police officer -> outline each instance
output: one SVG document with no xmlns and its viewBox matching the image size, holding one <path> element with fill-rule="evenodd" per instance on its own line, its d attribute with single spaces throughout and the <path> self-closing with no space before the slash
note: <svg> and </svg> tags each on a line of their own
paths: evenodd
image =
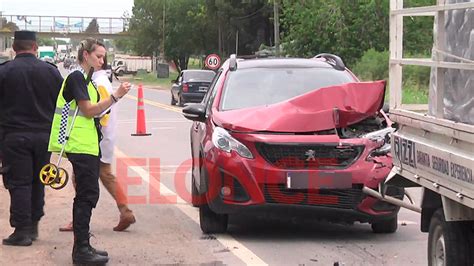
<svg viewBox="0 0 474 266">
<path fill-rule="evenodd" d="M 78 59 L 81 69 L 70 73 L 63 84 L 56 103 L 57 110 L 54 115 L 49 145 L 49 151 L 59 152 L 64 144 L 67 156 L 73 167 L 76 184 L 76 194 L 73 205 L 73 219 L 74 241 L 72 256 L 73 264 L 99 264 L 108 262 L 109 258 L 107 252 L 94 249 L 90 244 L 89 226 L 93 208 L 95 208 L 99 198 L 99 178 L 100 150 L 99 146 L 100 134 L 100 125 L 97 116 L 103 113 L 127 93 L 130 89 L 130 83 L 123 82 L 115 92 L 105 99 L 100 99 L 99 94 L 90 79 L 94 70 L 98 70 L 102 67 L 106 53 L 104 44 L 92 38 L 88 38 L 82 41 L 78 54 Z M 62 132 L 66 132 L 65 125 L 71 124 L 72 119 L 71 115 L 78 107 L 79 111 L 66 142 Z"/>
<path fill-rule="evenodd" d="M 16 31 L 14 35 L 13 49 L 16 53 L 15 59 L 3 65 L 0 69 L 0 119 L 4 133 L 3 148 L 4 155 L 3 164 L 9 169 L 5 176 L 5 182 L 10 194 L 10 225 L 16 229 L 11 235 L 2 241 L 3 245 L 28 246 L 38 237 L 38 223 L 43 215 L 44 199 L 44 187 L 39 180 L 39 174 L 41 167 L 50 162 L 50 154 L 48 150 L 49 134 L 55 109 L 55 101 L 59 92 L 63 79 L 58 70 L 54 65 L 39 60 L 36 56 L 38 47 L 36 41 L 36 33 L 31 31 Z"/>
</svg>

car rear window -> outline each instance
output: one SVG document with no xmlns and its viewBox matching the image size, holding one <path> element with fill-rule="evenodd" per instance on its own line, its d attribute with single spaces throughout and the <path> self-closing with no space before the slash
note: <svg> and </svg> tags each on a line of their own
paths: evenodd
<svg viewBox="0 0 474 266">
<path fill-rule="evenodd" d="M 350 82 L 354 82 L 354 78 L 346 71 L 338 71 L 331 68 L 253 68 L 249 69 L 241 69 L 233 72 L 229 72 L 225 85 L 221 101 L 220 110 L 229 110 L 268 105 L 287 100 L 296 96 L 304 94 L 310 91 L 326 87 Z"/>
<path fill-rule="evenodd" d="M 216 74 L 212 71 L 194 71 L 192 72 L 188 72 L 184 73 L 183 77 L 184 81 L 211 81 L 215 75 Z"/>
</svg>

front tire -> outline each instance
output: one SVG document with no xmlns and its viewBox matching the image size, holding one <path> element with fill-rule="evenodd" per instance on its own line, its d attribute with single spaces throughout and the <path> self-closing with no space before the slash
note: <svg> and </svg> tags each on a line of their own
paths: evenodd
<svg viewBox="0 0 474 266">
<path fill-rule="evenodd" d="M 392 218 L 387 220 L 383 220 L 378 222 L 372 223 L 371 226 L 373 232 L 379 234 L 384 234 L 393 233 L 397 231 L 398 225 L 398 216 L 396 215 Z"/>
<path fill-rule="evenodd" d="M 432 216 L 429 229 L 428 244 L 428 265 L 432 266 L 437 265 L 473 265 L 474 262 L 472 258 L 471 250 L 469 246 L 469 237 L 472 233 L 467 223 L 463 222 L 446 222 L 443 210 L 440 208 Z"/>
<path fill-rule="evenodd" d="M 200 225 L 202 232 L 207 234 L 218 233 L 224 233 L 227 231 L 228 223 L 228 214 L 218 214 L 214 212 L 210 209 L 208 205 L 202 205 L 199 210 L 200 220 Z"/>
</svg>

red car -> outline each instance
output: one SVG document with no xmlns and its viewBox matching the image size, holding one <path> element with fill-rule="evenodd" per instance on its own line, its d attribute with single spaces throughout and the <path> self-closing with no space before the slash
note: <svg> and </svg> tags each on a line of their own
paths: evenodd
<svg viewBox="0 0 474 266">
<path fill-rule="evenodd" d="M 238 59 L 234 56 L 227 60 L 219 70 L 202 103 L 188 106 L 183 109 L 183 115 L 194 122 L 191 129 L 191 143 L 193 163 L 192 176 L 192 204 L 200 209 L 200 226 L 204 233 L 221 233 L 227 230 L 229 214 L 252 210 L 268 206 L 284 206 L 292 208 L 312 208 L 318 217 L 347 222 L 357 221 L 370 223 L 375 233 L 391 233 L 396 231 L 398 207 L 378 200 L 362 193 L 363 185 L 376 190 L 392 169 L 389 135 L 392 131 L 391 122 L 382 110 L 386 82 L 360 82 L 345 66 L 339 57 L 329 54 L 323 54 L 311 59 L 286 58 L 272 59 Z M 402 188 L 388 187 L 385 194 L 402 199 L 405 192 Z"/>
</svg>

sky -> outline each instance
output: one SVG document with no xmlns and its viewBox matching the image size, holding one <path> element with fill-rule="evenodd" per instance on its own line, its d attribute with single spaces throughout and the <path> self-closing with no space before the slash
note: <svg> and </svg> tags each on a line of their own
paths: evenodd
<svg viewBox="0 0 474 266">
<path fill-rule="evenodd" d="M 132 14 L 133 0 L 83 0 L 79 1 L 63 0 L 0 0 L 0 10 L 3 14 L 10 15 L 25 15 L 48 16 L 65 16 L 88 17 L 121 17 L 126 10 L 130 15 Z"/>
</svg>

